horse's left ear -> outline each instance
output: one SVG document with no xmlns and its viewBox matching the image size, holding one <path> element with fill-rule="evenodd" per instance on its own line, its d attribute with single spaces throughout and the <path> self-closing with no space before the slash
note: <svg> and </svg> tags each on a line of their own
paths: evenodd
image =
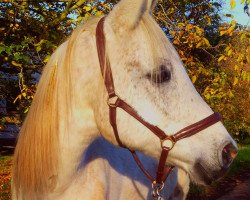
<svg viewBox="0 0 250 200">
<path fill-rule="evenodd" d="M 142 18 L 143 14 L 150 14 L 154 8 L 157 2 L 157 0 L 121 0 L 114 8 L 107 17 L 110 24 L 115 32 L 119 32 L 125 30 L 127 31 L 132 29 L 135 28 Z"/>
</svg>

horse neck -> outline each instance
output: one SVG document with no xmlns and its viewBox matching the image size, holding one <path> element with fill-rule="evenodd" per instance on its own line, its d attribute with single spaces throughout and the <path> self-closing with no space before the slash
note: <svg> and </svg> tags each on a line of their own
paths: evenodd
<svg viewBox="0 0 250 200">
<path fill-rule="evenodd" d="M 71 57 L 70 61 L 64 60 L 64 62 L 70 62 L 71 70 L 71 77 L 73 77 L 71 81 L 69 81 L 72 88 L 70 88 L 70 98 L 63 98 L 59 100 L 64 105 L 59 111 L 59 116 L 61 116 L 59 122 L 59 157 L 60 159 L 58 173 L 58 186 L 66 183 L 72 179 L 77 171 L 81 158 L 89 144 L 97 137 L 100 135 L 96 125 L 91 103 L 93 97 L 89 94 L 92 94 L 94 90 L 95 84 L 90 84 L 92 78 L 94 77 L 97 70 L 95 67 L 89 68 L 94 63 L 89 63 L 96 59 L 90 59 L 88 53 L 93 48 L 89 47 L 86 53 L 81 50 L 86 44 L 86 37 L 83 32 L 74 45 L 73 60 Z M 61 74 L 66 73 L 69 71 L 61 68 L 58 73 Z M 63 93 L 65 89 L 64 87 L 60 87 L 59 95 Z M 67 49 L 71 49 L 70 40 L 67 44 Z M 65 51 L 66 54 L 71 54 L 72 52 Z"/>
<path fill-rule="evenodd" d="M 86 149 L 89 145 L 96 137 L 98 133 L 96 126 L 93 120 L 93 113 L 88 107 L 84 107 L 84 112 L 77 112 L 73 113 L 69 122 L 64 122 L 64 120 L 61 121 L 59 125 L 59 158 L 60 158 L 58 170 L 58 182 L 57 184 L 59 187 L 72 180 L 77 171 L 77 169 L 80 163 L 81 157 L 84 153 Z M 67 123 L 67 127 L 64 125 Z"/>
</svg>

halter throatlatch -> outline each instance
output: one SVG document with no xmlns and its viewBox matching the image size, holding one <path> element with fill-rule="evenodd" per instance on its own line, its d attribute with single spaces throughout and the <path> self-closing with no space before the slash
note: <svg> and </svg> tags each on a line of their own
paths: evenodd
<svg viewBox="0 0 250 200">
<path fill-rule="evenodd" d="M 159 193 L 163 189 L 165 180 L 170 173 L 173 168 L 172 166 L 166 166 L 166 161 L 170 150 L 174 147 L 175 143 L 181 139 L 189 137 L 199 132 L 216 123 L 221 120 L 220 114 L 216 112 L 204 119 L 182 129 L 173 135 L 169 136 L 165 134 L 165 132 L 158 127 L 151 124 L 143 119 L 136 111 L 136 110 L 120 98 L 115 92 L 115 90 L 112 73 L 109 60 L 106 54 L 106 44 L 104 32 L 104 25 L 105 17 L 100 19 L 97 25 L 96 32 L 96 42 L 98 55 L 101 71 L 108 94 L 107 103 L 109 107 L 109 119 L 117 142 L 121 147 L 126 148 L 131 152 L 135 161 L 144 174 L 152 183 L 153 193 L 153 197 L 156 198 L 160 197 Z M 160 139 L 160 143 L 162 150 L 155 178 L 148 173 L 139 159 L 135 151 L 128 148 L 123 144 L 119 137 L 116 120 L 116 109 L 118 108 L 122 109 L 146 127 Z"/>
</svg>

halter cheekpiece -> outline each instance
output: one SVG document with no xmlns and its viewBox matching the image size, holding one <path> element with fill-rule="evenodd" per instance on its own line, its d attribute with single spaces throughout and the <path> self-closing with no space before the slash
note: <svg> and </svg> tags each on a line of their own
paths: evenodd
<svg viewBox="0 0 250 200">
<path fill-rule="evenodd" d="M 166 179 L 174 167 L 172 166 L 166 166 L 166 161 L 170 150 L 174 147 L 175 143 L 181 139 L 189 137 L 199 132 L 216 123 L 221 120 L 220 114 L 216 112 L 209 116 L 197 122 L 182 129 L 176 133 L 170 136 L 168 135 L 162 130 L 156 126 L 151 124 L 143 119 L 137 112 L 136 110 L 124 101 L 116 94 L 113 79 L 112 73 L 108 56 L 106 53 L 106 44 L 104 31 L 104 27 L 105 17 L 100 19 L 97 25 L 96 32 L 96 43 L 101 71 L 108 94 L 107 103 L 109 107 L 109 117 L 110 123 L 113 129 L 114 134 L 118 144 L 122 147 L 127 149 L 131 152 L 134 159 L 137 164 L 144 174 L 152 183 L 153 194 L 153 199 L 160 199 L 160 191 L 164 188 L 164 183 Z M 123 144 L 119 137 L 116 120 L 116 109 L 119 108 L 123 110 L 133 117 L 147 128 L 160 139 L 160 143 L 162 150 L 155 178 L 146 170 L 140 160 L 135 151 L 128 148 Z"/>
</svg>

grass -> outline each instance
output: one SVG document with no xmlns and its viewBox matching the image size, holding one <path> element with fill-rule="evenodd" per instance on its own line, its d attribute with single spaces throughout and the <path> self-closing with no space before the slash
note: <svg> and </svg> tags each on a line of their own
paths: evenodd
<svg viewBox="0 0 250 200">
<path fill-rule="evenodd" d="M 237 157 L 230 168 L 230 169 L 227 175 L 230 176 L 231 176 L 237 173 L 242 170 L 246 169 L 250 169 L 250 144 L 247 145 L 241 146 L 240 145 L 240 150 L 237 156 Z"/>
<path fill-rule="evenodd" d="M 9 200 L 11 196 L 10 194 L 11 176 L 12 157 L 13 156 L 0 156 L 0 200 Z"/>
</svg>

